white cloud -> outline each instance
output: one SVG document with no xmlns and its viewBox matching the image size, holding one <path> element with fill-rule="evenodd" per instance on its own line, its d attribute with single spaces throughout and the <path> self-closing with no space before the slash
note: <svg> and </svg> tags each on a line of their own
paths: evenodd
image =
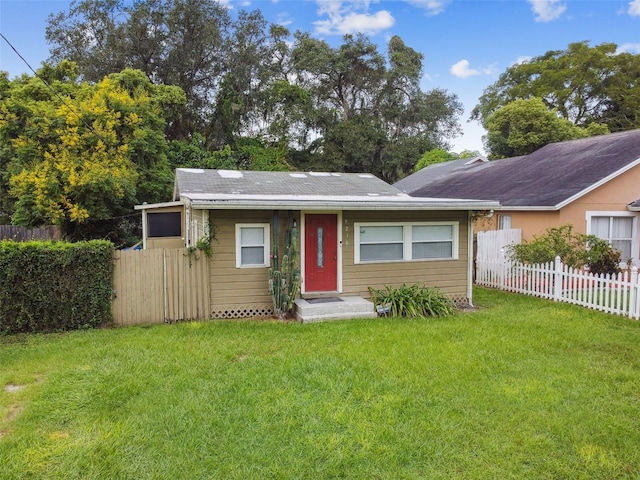
<svg viewBox="0 0 640 480">
<path fill-rule="evenodd" d="M 634 16 L 640 16 L 640 0 L 633 0 L 629 2 L 629 9 L 628 11 L 629 15 Z"/>
<path fill-rule="evenodd" d="M 375 34 L 390 28 L 396 22 L 393 17 L 387 10 L 381 10 L 372 14 L 368 12 L 370 3 L 370 0 L 318 0 L 318 14 L 327 16 L 327 20 L 319 20 L 314 23 L 317 33 L 330 35 L 335 34 L 362 33 L 371 34 Z"/>
<path fill-rule="evenodd" d="M 618 46 L 616 51 L 615 54 L 628 53 L 636 54 L 640 54 L 640 43 L 625 43 L 623 44 Z"/>
<path fill-rule="evenodd" d="M 442 13 L 451 0 L 404 0 L 408 3 L 418 7 L 426 10 L 428 15 L 436 15 Z"/>
<path fill-rule="evenodd" d="M 464 59 L 451 66 L 450 73 L 459 78 L 463 78 L 464 79 L 473 76 L 482 75 L 480 70 L 470 68 L 470 64 L 468 60 Z"/>
<path fill-rule="evenodd" d="M 533 58 L 530 56 L 520 56 L 512 63 L 512 67 L 514 65 L 521 65 L 530 61 Z"/>
<path fill-rule="evenodd" d="M 536 14 L 535 21 L 540 22 L 549 22 L 558 19 L 566 9 L 566 4 L 560 2 L 562 0 L 528 0 L 532 7 L 533 12 Z"/>
</svg>

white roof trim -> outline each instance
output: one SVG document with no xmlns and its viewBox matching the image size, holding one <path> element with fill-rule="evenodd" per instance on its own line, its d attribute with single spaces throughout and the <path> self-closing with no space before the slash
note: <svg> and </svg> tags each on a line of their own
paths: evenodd
<svg viewBox="0 0 640 480">
<path fill-rule="evenodd" d="M 634 161 L 628 164 L 624 167 L 611 174 L 590 186 L 586 188 L 574 195 L 556 205 L 554 209 L 560 209 L 601 186 L 622 174 L 640 164 L 640 157 Z"/>
</svg>

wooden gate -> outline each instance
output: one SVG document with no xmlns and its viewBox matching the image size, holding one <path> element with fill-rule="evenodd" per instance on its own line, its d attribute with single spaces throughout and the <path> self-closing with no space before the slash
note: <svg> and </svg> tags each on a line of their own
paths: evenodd
<svg viewBox="0 0 640 480">
<path fill-rule="evenodd" d="M 168 322 L 172 321 L 210 318 L 210 293 L 209 260 L 201 251 L 190 256 L 184 248 L 179 249 L 164 249 L 116 251 L 114 255 L 114 290 L 113 311 L 114 323 L 119 326 Z"/>
</svg>

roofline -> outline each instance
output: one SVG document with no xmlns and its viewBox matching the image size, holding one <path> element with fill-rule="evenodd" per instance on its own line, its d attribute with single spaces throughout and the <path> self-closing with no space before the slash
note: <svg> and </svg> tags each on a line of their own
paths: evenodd
<svg viewBox="0 0 640 480">
<path fill-rule="evenodd" d="M 184 203 L 195 209 L 232 209 L 242 207 L 249 207 L 259 210 L 281 209 L 304 210 L 346 209 L 359 210 L 400 210 L 485 210 L 496 209 L 501 206 L 497 201 L 465 200 L 426 199 L 411 197 L 340 197 L 336 199 L 325 197 L 311 197 L 307 198 L 296 196 L 289 198 L 278 196 L 227 196 L 223 195 L 218 198 L 197 198 L 181 197 Z"/>
<path fill-rule="evenodd" d="M 601 186 L 620 175 L 640 164 L 640 157 L 633 161 L 634 162 L 629 163 L 622 168 L 595 183 L 556 205 L 556 209 L 560 209 Z"/>
<path fill-rule="evenodd" d="M 551 206 L 509 206 L 501 205 L 497 210 L 504 211 L 556 211 L 560 209 L 559 205 Z"/>
<path fill-rule="evenodd" d="M 630 205 L 628 205 L 627 208 L 630 212 L 640 212 L 640 206 L 638 207 L 634 207 Z"/>
</svg>

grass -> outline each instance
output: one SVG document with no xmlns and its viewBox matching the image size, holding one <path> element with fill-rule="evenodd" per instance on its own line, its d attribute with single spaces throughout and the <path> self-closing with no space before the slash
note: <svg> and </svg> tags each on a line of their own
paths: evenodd
<svg viewBox="0 0 640 480">
<path fill-rule="evenodd" d="M 0 338 L 0 479 L 205 479 L 322 478 L 545 479 L 640 478 L 640 322 L 529 297 L 478 289 L 475 297 L 480 310 L 444 319 L 416 320 L 387 319 L 346 321 L 306 325 L 272 322 L 209 322 Z"/>
</svg>

